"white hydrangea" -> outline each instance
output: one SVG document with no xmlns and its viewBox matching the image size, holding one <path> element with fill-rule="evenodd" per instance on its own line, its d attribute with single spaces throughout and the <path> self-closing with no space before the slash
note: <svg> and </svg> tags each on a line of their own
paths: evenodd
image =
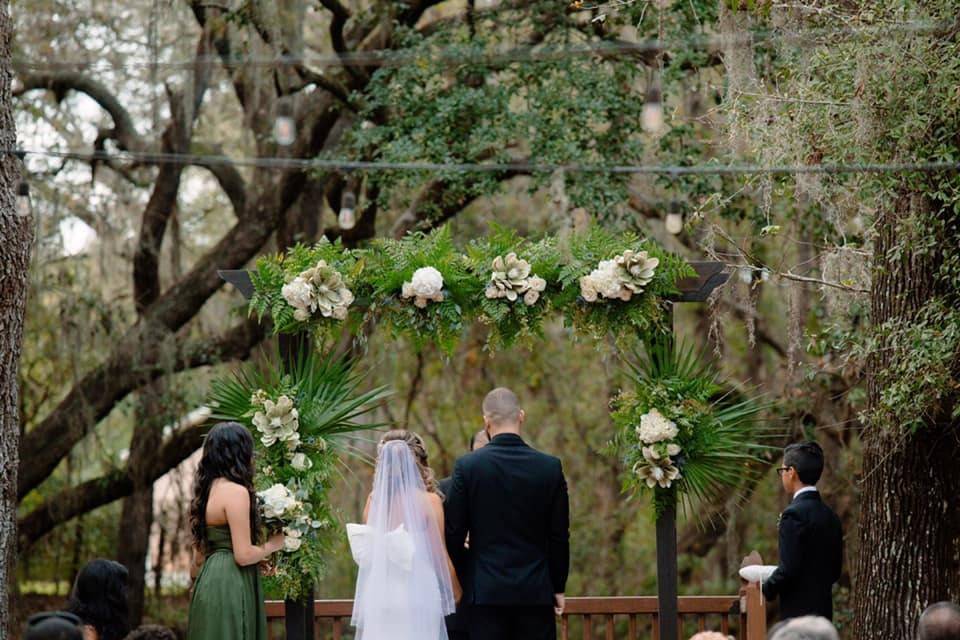
<svg viewBox="0 0 960 640">
<path fill-rule="evenodd" d="M 443 287 L 444 283 L 442 274 L 436 268 L 428 266 L 417 269 L 413 275 L 411 281 L 403 283 L 401 294 L 404 299 L 414 299 L 414 304 L 419 308 L 425 308 L 430 301 L 439 302 L 444 301 Z"/>
<path fill-rule="evenodd" d="M 290 450 L 296 449 L 300 442 L 299 427 L 299 414 L 293 403 L 292 399 L 285 395 L 281 395 L 275 402 L 268 399 L 263 400 L 262 409 L 254 414 L 252 421 L 261 436 L 261 442 L 268 448 L 278 442 L 284 442 Z"/>
<path fill-rule="evenodd" d="M 601 261 L 596 269 L 579 280 L 581 295 L 587 302 L 596 302 L 601 298 L 613 300 L 629 301 L 633 295 L 641 293 L 653 277 L 654 271 L 660 261 L 656 258 L 649 258 L 647 251 L 635 252 L 628 250 L 610 260 Z"/>
<path fill-rule="evenodd" d="M 292 491 L 282 484 L 277 483 L 265 490 L 257 493 L 263 505 L 263 514 L 266 519 L 271 520 L 281 520 L 300 508 L 301 504 L 296 498 Z"/>
<path fill-rule="evenodd" d="M 641 442 L 648 445 L 654 444 L 662 441 L 671 440 L 677 436 L 678 430 L 676 423 L 668 419 L 659 412 L 656 408 L 653 408 L 641 417 L 640 424 L 636 429 L 637 434 Z"/>
</svg>

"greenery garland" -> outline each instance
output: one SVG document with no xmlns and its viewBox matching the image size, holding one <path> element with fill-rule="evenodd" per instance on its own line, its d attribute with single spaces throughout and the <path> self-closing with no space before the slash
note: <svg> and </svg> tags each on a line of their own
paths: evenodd
<svg viewBox="0 0 960 640">
<path fill-rule="evenodd" d="M 229 377 L 214 380 L 209 401 L 215 419 L 236 421 L 247 426 L 254 435 L 256 443 L 256 484 L 267 528 L 285 533 L 285 549 L 273 557 L 274 573 L 268 580 L 285 598 L 298 599 L 323 577 L 327 557 L 339 532 L 335 525 L 338 519 L 331 507 L 328 496 L 343 455 L 363 457 L 358 450 L 351 446 L 351 433 L 385 426 L 361 419 L 390 394 L 385 386 L 362 392 L 363 378 L 355 370 L 353 361 L 328 355 L 319 357 L 310 350 L 293 358 L 285 374 L 278 361 L 255 367 L 243 367 Z"/>
<path fill-rule="evenodd" d="M 744 398 L 724 390 L 718 382 L 719 374 L 712 366 L 702 363 L 693 347 L 676 347 L 662 342 L 647 346 L 645 357 L 636 354 L 633 362 L 627 361 L 630 387 L 622 390 L 613 402 L 612 418 L 618 430 L 612 445 L 624 464 L 623 487 L 630 494 L 652 494 L 656 518 L 678 502 L 689 510 L 695 502 L 703 502 L 741 486 L 754 471 L 751 463 L 760 461 L 759 454 L 768 447 L 759 443 L 764 435 L 759 423 L 760 413 L 768 407 L 754 398 Z"/>
<path fill-rule="evenodd" d="M 685 260 L 632 233 L 613 233 L 596 227 L 562 241 L 549 237 L 536 240 L 521 238 L 513 231 L 495 226 L 489 236 L 471 243 L 464 254 L 456 247 L 446 226 L 429 233 L 413 233 L 401 240 L 377 240 L 369 248 L 350 250 L 324 239 L 312 247 L 296 246 L 288 254 L 261 258 L 252 279 L 256 291 L 250 301 L 251 312 L 274 317 L 274 332 L 326 331 L 360 316 L 354 310 L 366 307 L 366 317 L 377 316 L 396 335 L 410 335 L 418 346 L 433 341 L 450 354 L 469 320 L 478 319 L 491 327 L 491 346 L 509 346 L 519 338 L 540 336 L 544 317 L 550 310 L 562 313 L 570 326 L 590 336 L 650 335 L 665 330 L 662 297 L 677 293 L 676 282 L 696 273 Z"/>
</svg>

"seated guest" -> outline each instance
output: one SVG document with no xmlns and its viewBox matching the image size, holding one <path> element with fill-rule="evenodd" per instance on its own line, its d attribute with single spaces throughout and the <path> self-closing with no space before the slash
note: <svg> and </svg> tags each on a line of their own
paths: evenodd
<svg viewBox="0 0 960 640">
<path fill-rule="evenodd" d="M 770 640 L 839 640 L 839 635 L 830 621 L 822 617 L 814 616 L 804 616 L 788 620 L 770 636 Z"/>
<path fill-rule="evenodd" d="M 81 621 L 77 616 L 64 612 L 50 612 L 33 615 L 29 618 L 22 638 L 24 640 L 83 640 L 83 635 L 80 629 Z"/>
<path fill-rule="evenodd" d="M 922 613 L 918 625 L 918 640 L 960 640 L 960 606 L 950 602 L 940 602 L 931 605 Z"/>
<path fill-rule="evenodd" d="M 779 565 L 773 573 L 762 585 L 763 594 L 769 600 L 780 598 L 780 612 L 783 619 L 814 615 L 832 619 L 832 587 L 840 578 L 842 567 L 843 537 L 839 518 L 822 500 L 816 487 L 824 468 L 823 450 L 815 441 L 789 445 L 785 448 L 782 466 L 778 470 L 783 488 L 792 496 L 792 503 L 782 512 L 779 524 Z"/>
<path fill-rule="evenodd" d="M 84 640 L 123 640 L 130 631 L 128 593 L 128 571 L 122 564 L 101 558 L 90 562 L 84 566 L 78 575 L 67 605 L 67 610 L 81 619 Z"/>
<path fill-rule="evenodd" d="M 696 634 L 689 639 L 692 640 L 731 640 L 734 636 L 725 635 L 719 632 L 711 631 L 704 631 Z"/>
<path fill-rule="evenodd" d="M 125 640 L 178 640 L 177 635 L 171 630 L 165 627 L 157 625 L 142 625 L 126 636 Z"/>
</svg>

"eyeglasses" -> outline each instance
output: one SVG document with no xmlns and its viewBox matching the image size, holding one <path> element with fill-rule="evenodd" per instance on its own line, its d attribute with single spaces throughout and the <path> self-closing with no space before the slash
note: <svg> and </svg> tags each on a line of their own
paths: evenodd
<svg viewBox="0 0 960 640">
<path fill-rule="evenodd" d="M 789 470 L 793 468 L 793 467 L 788 466 L 785 466 L 777 468 L 777 473 L 782 476 L 782 474 Z"/>
</svg>

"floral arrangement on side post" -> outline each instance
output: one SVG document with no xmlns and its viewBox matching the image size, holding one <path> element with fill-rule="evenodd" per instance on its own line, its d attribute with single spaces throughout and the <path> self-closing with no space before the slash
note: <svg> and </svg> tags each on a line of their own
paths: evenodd
<svg viewBox="0 0 960 640">
<path fill-rule="evenodd" d="M 635 354 L 633 361 L 627 361 L 628 386 L 614 399 L 612 417 L 618 431 L 611 445 L 624 464 L 624 490 L 632 494 L 652 493 L 657 518 L 669 507 L 680 503 L 689 508 L 695 503 L 738 488 L 755 472 L 760 453 L 769 447 L 761 443 L 768 434 L 759 425 L 760 413 L 770 407 L 752 398 L 727 389 L 719 383 L 719 375 L 711 366 L 703 364 L 693 347 L 674 347 L 670 342 L 647 343 L 645 355 Z"/>
<path fill-rule="evenodd" d="M 365 419 L 389 393 L 385 386 L 365 391 L 361 389 L 363 378 L 356 371 L 352 361 L 328 355 L 322 356 L 308 351 L 258 367 L 247 366 L 229 376 L 213 381 L 210 402 L 215 419 L 236 421 L 249 426 L 256 443 L 256 469 L 255 482 L 266 527 L 285 534 L 284 551 L 275 557 L 275 573 L 270 579 L 285 597 L 297 599 L 323 577 L 326 558 L 335 539 L 337 517 L 330 506 L 328 495 L 336 476 L 341 455 L 359 455 L 345 436 L 352 432 L 378 428 L 384 425 Z M 280 363 L 288 360 L 289 364 L 284 373 Z"/>
</svg>

